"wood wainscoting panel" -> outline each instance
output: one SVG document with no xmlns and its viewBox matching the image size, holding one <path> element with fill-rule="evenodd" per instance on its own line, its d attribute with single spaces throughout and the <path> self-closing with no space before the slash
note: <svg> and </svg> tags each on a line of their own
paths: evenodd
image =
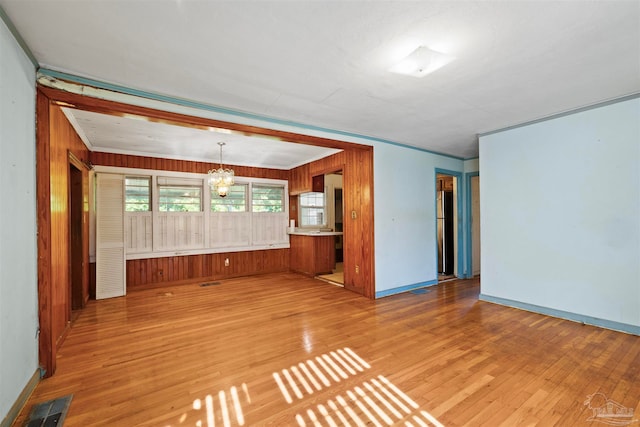
<svg viewBox="0 0 640 427">
<path fill-rule="evenodd" d="M 335 266 L 335 236 L 332 235 L 328 236 L 290 235 L 290 267 L 292 271 L 299 272 L 311 276 L 315 276 L 321 274 L 328 274 L 332 273 Z"/>
<path fill-rule="evenodd" d="M 193 283 L 199 281 L 219 280 L 228 278 L 279 272 L 285 272 L 289 270 L 289 249 L 264 250 L 194 255 L 127 260 L 127 290 L 133 290 L 148 287 L 167 286 L 184 283 Z M 224 265 L 227 258 L 229 261 L 228 266 Z"/>
</svg>

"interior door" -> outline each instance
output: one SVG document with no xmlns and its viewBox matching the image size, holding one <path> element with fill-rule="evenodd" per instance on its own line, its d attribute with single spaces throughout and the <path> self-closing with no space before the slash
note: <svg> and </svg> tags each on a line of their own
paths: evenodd
<svg viewBox="0 0 640 427">
<path fill-rule="evenodd" d="M 96 299 L 101 299 L 126 295 L 126 284 L 125 277 L 126 271 L 124 225 L 124 176 L 117 174 L 101 173 L 97 175 L 96 214 Z"/>
</svg>

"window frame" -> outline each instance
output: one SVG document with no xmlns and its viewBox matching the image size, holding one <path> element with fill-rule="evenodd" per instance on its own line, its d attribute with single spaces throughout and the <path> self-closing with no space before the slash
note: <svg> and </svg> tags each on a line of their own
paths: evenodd
<svg viewBox="0 0 640 427">
<path fill-rule="evenodd" d="M 157 194 L 157 211 L 163 213 L 198 213 L 204 211 L 204 187 L 205 183 L 204 180 L 198 179 L 183 179 L 172 177 L 159 176 L 156 180 Z M 177 203 L 173 202 L 171 203 L 162 201 L 163 196 L 162 191 L 164 189 L 183 189 L 187 191 L 197 190 L 198 206 L 198 210 L 176 210 L 162 209 L 163 205 L 169 206 L 170 205 L 177 206 L 181 205 L 186 206 L 195 206 L 195 203 Z M 191 199 L 196 198 L 196 196 L 185 196 L 184 199 Z M 174 198 L 181 196 L 173 196 Z"/>
<path fill-rule="evenodd" d="M 152 180 L 151 176 L 147 175 L 124 175 L 124 187 L 125 185 L 124 194 L 124 212 L 128 213 L 143 212 L 149 212 L 153 211 L 153 197 Z M 146 210 L 142 209 L 143 210 L 130 210 L 126 207 L 131 204 L 140 205 L 144 205 L 144 203 L 127 202 L 127 199 L 129 195 L 127 191 L 129 187 L 145 188 L 141 186 L 130 186 L 126 184 L 128 179 L 137 180 L 146 180 L 148 184 L 146 188 L 148 189 L 147 198 L 147 203 L 146 201 L 147 208 Z"/>
<path fill-rule="evenodd" d="M 301 193 L 298 197 L 298 220 L 300 228 L 323 228 L 327 226 L 327 196 L 325 192 L 307 192 Z M 305 218 L 304 211 L 307 209 L 322 210 L 322 222 L 319 224 L 308 224 L 302 219 Z M 304 196 L 313 194 L 316 195 L 322 194 L 322 206 L 314 205 L 309 205 L 303 204 L 303 200 Z"/>
<path fill-rule="evenodd" d="M 286 185 L 276 184 L 268 184 L 252 183 L 251 188 L 251 192 L 250 199 L 251 208 L 250 212 L 253 214 L 281 214 L 287 212 L 287 196 L 286 198 L 287 187 Z M 275 211 L 266 210 L 264 211 L 259 210 L 257 211 L 255 210 L 256 204 L 255 205 L 254 190 L 257 188 L 277 188 L 282 190 L 282 196 L 280 200 L 281 204 L 279 205 L 273 205 L 275 206 L 279 206 L 281 210 Z M 261 204 L 257 206 L 267 207 L 271 205 L 268 204 Z"/>
<path fill-rule="evenodd" d="M 209 189 L 210 196 L 209 205 L 209 210 L 211 214 L 240 213 L 248 213 L 249 197 L 249 183 L 241 182 L 236 182 L 230 188 L 227 194 L 224 198 L 217 195 L 216 190 L 205 184 Z M 224 210 L 214 210 L 214 200 L 219 200 L 223 202 L 227 201 L 238 200 L 234 197 L 229 197 L 236 193 L 233 189 L 238 187 L 243 187 L 244 191 L 243 202 L 243 210 L 234 210 L 230 209 Z M 226 206 L 230 208 L 236 206 L 240 206 L 239 204 L 229 203 L 220 203 L 215 206 Z"/>
</svg>

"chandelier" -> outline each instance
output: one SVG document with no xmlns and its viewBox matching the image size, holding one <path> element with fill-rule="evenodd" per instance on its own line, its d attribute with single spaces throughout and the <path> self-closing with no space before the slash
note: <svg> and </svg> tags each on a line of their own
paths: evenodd
<svg viewBox="0 0 640 427">
<path fill-rule="evenodd" d="M 220 197 L 225 197 L 230 188 L 234 183 L 234 171 L 231 169 L 224 169 L 222 163 L 222 147 L 227 144 L 223 142 L 217 142 L 220 147 L 220 167 L 217 169 L 212 169 L 207 172 L 209 176 L 208 180 L 210 187 L 215 189 L 217 193 Z"/>
</svg>

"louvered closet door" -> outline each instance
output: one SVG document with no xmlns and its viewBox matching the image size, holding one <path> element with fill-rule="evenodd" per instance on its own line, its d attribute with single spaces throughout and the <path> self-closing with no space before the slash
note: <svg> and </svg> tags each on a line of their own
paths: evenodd
<svg viewBox="0 0 640 427">
<path fill-rule="evenodd" d="M 103 299 L 126 295 L 126 275 L 124 220 L 124 175 L 100 173 L 97 177 L 96 212 L 96 299 Z"/>
</svg>

